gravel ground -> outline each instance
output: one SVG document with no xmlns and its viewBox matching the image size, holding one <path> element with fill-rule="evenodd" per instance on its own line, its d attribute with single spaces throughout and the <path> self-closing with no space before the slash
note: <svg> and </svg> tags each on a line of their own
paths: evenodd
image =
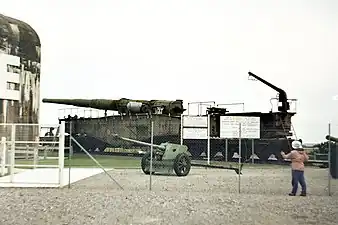
<svg viewBox="0 0 338 225">
<path fill-rule="evenodd" d="M 70 224 L 88 225 L 111 224 L 150 224 L 154 225 L 169 224 L 182 224 L 186 225 L 205 224 L 211 225 L 226 224 L 254 224 L 271 225 L 318 224 L 322 225 L 337 224 L 338 218 L 338 180 L 332 180 L 332 196 L 328 196 L 327 183 L 327 170 L 323 169 L 307 168 L 306 175 L 308 186 L 308 197 L 302 197 L 298 196 L 292 197 L 286 195 L 290 190 L 290 168 L 281 168 L 251 169 L 245 168 L 241 177 L 241 194 L 238 193 L 238 176 L 233 171 L 210 169 L 193 168 L 187 177 L 165 176 L 156 175 L 152 176 L 153 183 L 151 193 L 149 189 L 149 176 L 145 175 L 139 170 L 115 170 L 110 172 L 119 183 L 123 186 L 124 190 L 119 190 L 118 186 L 104 173 L 86 179 L 72 185 L 71 189 L 66 188 L 62 190 L 48 189 L 0 189 L 1 202 L 0 225 L 42 225 L 53 224 L 57 225 Z"/>
</svg>

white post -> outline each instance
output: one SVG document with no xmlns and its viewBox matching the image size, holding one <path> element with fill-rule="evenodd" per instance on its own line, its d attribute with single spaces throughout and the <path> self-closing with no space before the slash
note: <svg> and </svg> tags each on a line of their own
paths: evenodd
<svg viewBox="0 0 338 225">
<path fill-rule="evenodd" d="M 181 142 L 180 142 L 182 146 L 183 144 L 183 135 L 184 123 L 183 125 L 184 117 L 183 119 L 184 115 L 182 113 L 181 116 Z"/>
<path fill-rule="evenodd" d="M 26 153 L 25 151 L 26 155 L 25 153 L 25 159 L 28 160 L 29 158 L 29 152 L 30 154 L 29 150 L 30 152 L 29 146 L 27 143 L 26 148 Z"/>
<path fill-rule="evenodd" d="M 241 123 L 239 123 L 239 152 L 238 167 L 239 171 L 238 178 L 238 190 L 240 194 L 241 179 L 240 177 L 241 173 L 241 169 L 240 171 L 241 165 L 241 134 L 242 136 L 241 131 Z"/>
<path fill-rule="evenodd" d="M 207 164 L 210 165 L 210 144 L 211 146 L 210 139 L 210 129 L 211 131 L 210 126 L 210 114 L 208 114 L 207 117 Z"/>
<path fill-rule="evenodd" d="M 59 162 L 59 184 L 61 188 L 63 185 L 63 181 L 64 173 L 63 175 L 64 165 L 64 153 L 65 135 L 65 121 L 61 121 L 60 128 L 59 145 L 58 164 Z"/>
<path fill-rule="evenodd" d="M 328 193 L 330 197 L 331 195 L 331 142 L 332 141 L 328 140 Z M 328 127 L 328 135 L 331 136 L 331 125 L 329 122 Z"/>
<path fill-rule="evenodd" d="M 153 134 L 154 123 L 155 122 L 151 121 L 151 140 L 150 155 L 150 178 L 149 182 L 150 182 L 149 186 L 150 184 L 149 188 L 150 192 L 152 189 L 152 174 L 153 170 L 152 166 L 153 160 L 153 140 L 154 132 Z"/>
<path fill-rule="evenodd" d="M 14 180 L 14 172 L 15 156 L 15 138 L 16 140 L 15 134 L 16 128 L 15 124 L 12 124 L 11 129 L 11 146 L 10 163 L 10 182 L 12 183 Z"/>
<path fill-rule="evenodd" d="M 1 165 L 1 176 L 4 176 L 6 173 L 5 169 L 6 169 L 6 142 L 6 137 L 1 137 L 1 145 L 0 147 L 1 151 L 0 155 Z"/>
<path fill-rule="evenodd" d="M 38 161 L 38 148 L 40 139 L 39 136 L 36 136 L 35 138 L 35 142 L 33 150 L 33 168 L 35 169 L 37 167 Z"/>
</svg>

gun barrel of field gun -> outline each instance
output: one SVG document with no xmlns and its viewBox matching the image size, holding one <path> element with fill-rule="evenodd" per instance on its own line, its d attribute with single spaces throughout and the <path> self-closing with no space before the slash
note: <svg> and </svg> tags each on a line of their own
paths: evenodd
<svg viewBox="0 0 338 225">
<path fill-rule="evenodd" d="M 165 146 L 158 145 L 149 143 L 136 140 L 124 137 L 119 136 L 118 134 L 114 134 L 113 136 L 121 139 L 122 140 L 123 140 L 134 143 L 142 145 L 151 147 L 152 145 L 155 148 L 165 151 L 163 150 L 166 150 Z"/>
</svg>

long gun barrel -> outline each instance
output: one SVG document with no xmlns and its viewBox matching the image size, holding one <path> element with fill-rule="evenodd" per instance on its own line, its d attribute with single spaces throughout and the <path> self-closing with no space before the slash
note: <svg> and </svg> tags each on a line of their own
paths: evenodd
<svg viewBox="0 0 338 225">
<path fill-rule="evenodd" d="M 151 114 L 154 113 L 158 114 L 177 115 L 181 115 L 185 110 L 183 107 L 183 101 L 181 100 L 170 101 L 166 100 L 149 100 L 151 101 L 143 100 L 135 100 L 123 98 L 117 100 L 103 99 L 53 99 L 46 98 L 42 99 L 42 103 L 51 103 L 68 105 L 72 105 L 78 107 L 84 107 L 105 110 L 117 111 L 121 114 L 125 114 L 129 113 L 132 114 L 143 113 L 147 113 Z"/>
<path fill-rule="evenodd" d="M 279 102 L 283 103 L 282 104 L 281 108 L 280 106 L 279 109 L 280 111 L 287 112 L 290 108 L 290 107 L 287 96 L 286 92 L 282 89 L 278 87 L 277 87 L 269 82 L 260 77 L 256 75 L 251 72 L 248 72 L 249 76 L 251 76 L 260 81 L 271 88 L 275 90 L 279 93 Z"/>
<path fill-rule="evenodd" d="M 163 150 L 166 150 L 165 146 L 158 145 L 144 142 L 128 138 L 119 136 L 118 134 L 115 134 L 112 136 L 117 137 L 123 140 L 134 143 L 142 145 L 151 147 L 152 145 L 155 148 L 165 151 Z"/>
<path fill-rule="evenodd" d="M 97 99 L 51 99 L 46 98 L 42 99 L 43 104 L 44 103 L 53 103 L 58 104 L 71 105 L 79 107 L 83 107 L 99 109 L 106 110 L 114 110 L 114 111 L 118 110 L 118 103 L 120 100 Z"/>
</svg>

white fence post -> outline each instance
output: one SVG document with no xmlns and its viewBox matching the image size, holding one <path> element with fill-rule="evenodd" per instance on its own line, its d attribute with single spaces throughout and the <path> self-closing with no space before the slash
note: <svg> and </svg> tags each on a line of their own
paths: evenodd
<svg viewBox="0 0 338 225">
<path fill-rule="evenodd" d="M 1 176 L 4 176 L 6 173 L 6 165 L 5 167 L 6 163 L 6 137 L 1 137 L 1 147 L 0 145 L 1 153 L 0 157 L 1 163 Z"/>
<path fill-rule="evenodd" d="M 64 165 L 64 153 L 65 135 L 65 121 L 61 121 L 60 128 L 59 145 L 59 158 L 58 156 L 59 162 L 59 184 L 61 188 L 63 185 L 63 181 L 64 173 L 63 175 Z"/>
<path fill-rule="evenodd" d="M 39 149 L 38 150 L 39 146 L 39 143 L 40 139 L 38 135 L 35 139 L 35 143 L 36 142 L 34 145 L 33 152 L 33 167 L 34 169 L 37 168 L 38 161 L 39 155 L 38 157 L 39 153 L 38 155 Z"/>
<path fill-rule="evenodd" d="M 16 132 L 15 133 L 16 129 L 16 125 L 14 124 L 12 124 L 11 129 L 11 143 L 10 166 L 10 182 L 13 182 L 14 178 L 14 173 L 15 157 L 15 144 L 16 136 L 15 138 Z"/>
</svg>

